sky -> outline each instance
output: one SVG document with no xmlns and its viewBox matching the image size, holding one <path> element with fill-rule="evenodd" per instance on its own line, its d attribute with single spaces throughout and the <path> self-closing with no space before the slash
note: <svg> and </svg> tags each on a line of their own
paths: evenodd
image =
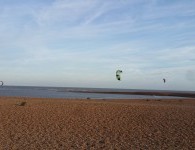
<svg viewBox="0 0 195 150">
<path fill-rule="evenodd" d="M 142 89 L 173 90 L 186 90 L 195 91 L 195 1 L 193 0 L 0 0 L 0 80 L 4 81 L 5 85 L 45 86 L 78 87 L 111 88 Z M 116 80 L 115 74 L 118 69 L 122 70 L 121 81 Z M 163 78 L 166 78 L 166 83 L 163 83 Z"/>
</svg>

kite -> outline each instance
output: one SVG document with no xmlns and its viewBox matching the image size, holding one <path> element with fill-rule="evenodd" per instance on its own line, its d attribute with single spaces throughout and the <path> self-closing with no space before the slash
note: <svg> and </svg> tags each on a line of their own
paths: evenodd
<svg viewBox="0 0 195 150">
<path fill-rule="evenodd" d="M 119 80 L 121 80 L 121 75 L 120 75 L 122 72 L 122 70 L 117 70 L 116 72 L 116 76 L 117 80 L 121 81 Z"/>
</svg>

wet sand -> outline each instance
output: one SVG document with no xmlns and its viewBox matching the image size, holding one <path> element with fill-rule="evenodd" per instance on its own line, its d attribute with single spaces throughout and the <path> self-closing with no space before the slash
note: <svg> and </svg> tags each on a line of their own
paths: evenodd
<svg viewBox="0 0 195 150">
<path fill-rule="evenodd" d="M 172 149 L 195 149 L 195 99 L 188 99 L 162 100 L 158 99 L 132 100 L 97 100 L 49 99 L 31 98 L 9 97 L 0 97 L 0 149 L 4 150 L 15 149 L 13 150 L 34 149 L 45 149 L 49 150 L 60 149 L 129 149 Z M 23 106 L 19 106 L 20 102 L 26 102 Z"/>
</svg>

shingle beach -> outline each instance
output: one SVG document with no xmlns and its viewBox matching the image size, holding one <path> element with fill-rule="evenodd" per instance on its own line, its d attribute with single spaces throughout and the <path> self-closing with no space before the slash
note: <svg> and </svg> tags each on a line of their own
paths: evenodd
<svg viewBox="0 0 195 150">
<path fill-rule="evenodd" d="M 0 149 L 5 150 L 21 150 L 26 149 L 31 150 L 48 150 L 81 149 L 108 149 L 115 150 L 126 149 L 133 150 L 135 149 L 154 150 L 166 149 L 191 150 L 195 149 L 195 99 L 170 99 L 162 100 L 158 99 L 128 100 L 95 100 L 73 99 L 52 99 L 9 97 L 0 97 Z M 23 103 L 25 105 L 18 105 L 18 103 Z"/>
</svg>

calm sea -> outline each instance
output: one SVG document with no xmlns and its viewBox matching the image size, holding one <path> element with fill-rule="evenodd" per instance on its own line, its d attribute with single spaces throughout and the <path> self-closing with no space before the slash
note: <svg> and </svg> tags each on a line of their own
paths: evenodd
<svg viewBox="0 0 195 150">
<path fill-rule="evenodd" d="M 89 91 L 102 91 L 121 92 L 126 92 L 131 91 L 129 92 L 138 91 L 149 91 L 147 90 L 139 90 L 119 89 L 113 89 L 93 88 L 83 88 L 63 87 L 45 87 L 25 86 L 2 86 L 4 87 L 0 87 L 0 96 L 16 96 L 25 97 L 44 98 L 80 98 L 84 99 L 88 98 L 95 99 L 132 99 L 155 98 L 164 98 L 162 99 L 171 98 L 178 98 L 180 97 L 166 96 L 156 96 L 140 95 L 136 95 L 116 94 L 111 94 L 93 93 L 81 93 L 76 91 L 84 91 L 82 92 Z"/>
</svg>

